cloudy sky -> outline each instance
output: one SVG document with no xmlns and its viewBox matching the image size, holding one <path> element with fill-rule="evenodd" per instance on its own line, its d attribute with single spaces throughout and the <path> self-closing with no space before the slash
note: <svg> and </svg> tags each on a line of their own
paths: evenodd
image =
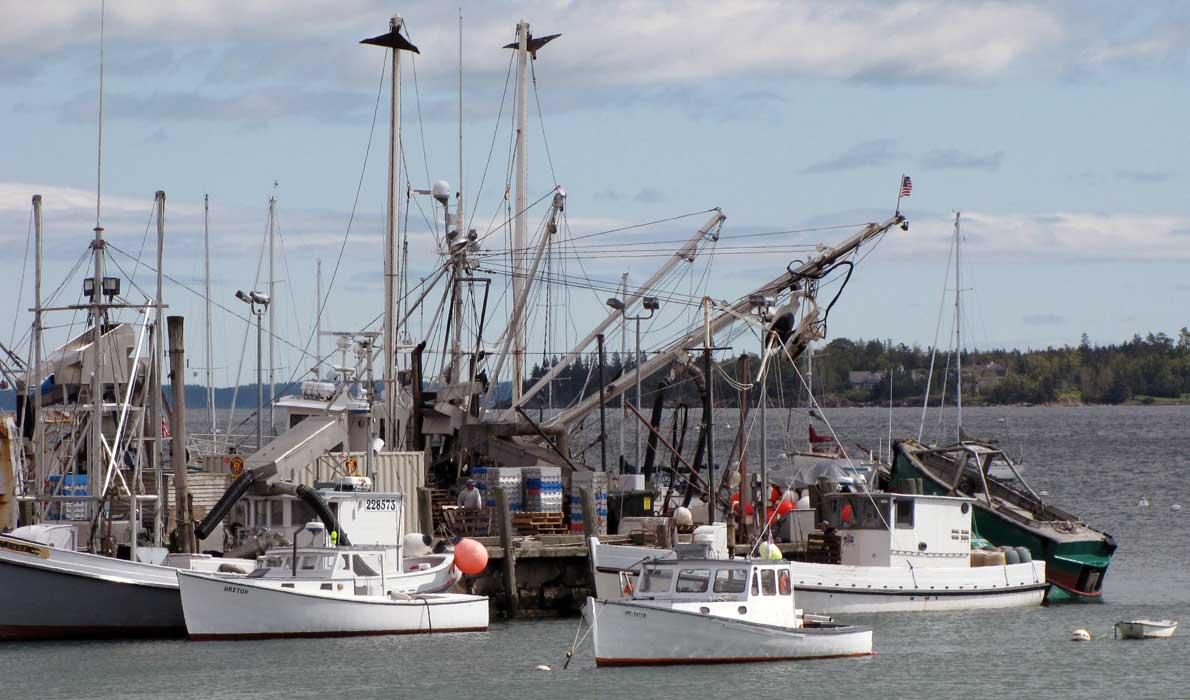
<svg viewBox="0 0 1190 700">
<path fill-rule="evenodd" d="M 1190 7 L 1181 2 L 836 2 L 755 2 L 463 3 L 464 199 L 497 268 L 504 242 L 500 213 L 508 168 L 511 42 L 521 17 L 539 34 L 564 35 L 541 52 L 530 91 L 530 202 L 562 184 L 568 192 L 567 231 L 574 236 L 721 208 L 727 216 L 720 255 L 692 266 L 676 284 L 729 299 L 774 276 L 809 245 L 843 238 L 851 226 L 890 216 L 901 173 L 911 173 L 916 188 L 903 207 L 912 228 L 890 234 L 864 258 L 831 319 L 830 334 L 930 344 L 934 336 L 955 210 L 962 211 L 971 344 L 1025 347 L 1077 342 L 1082 332 L 1104 342 L 1190 323 L 1190 179 L 1186 170 Z M 299 347 L 311 328 L 315 258 L 322 258 L 327 281 L 339 260 L 325 325 L 341 331 L 361 327 L 379 314 L 388 96 L 375 111 L 386 52 L 357 41 L 386 30 L 388 16 L 400 11 L 422 55 L 403 61 L 403 138 L 413 187 L 443 178 L 458 186 L 458 14 L 452 3 L 270 0 L 183 2 L 109 0 L 106 9 L 102 220 L 124 277 L 147 289 L 153 242 L 146 234 L 155 190 L 166 190 L 168 304 L 198 323 L 202 302 L 179 284 L 202 285 L 202 197 L 209 193 L 215 298 L 238 314 L 233 290 L 254 285 L 269 195 L 278 200 L 278 333 Z M 27 327 L 32 283 L 25 266 L 32 194 L 45 196 L 47 290 L 58 287 L 84 252 L 94 224 L 100 14 L 98 0 L 37 4 L 0 0 L 0 270 L 8 303 L 0 311 L 0 340 L 19 340 Z M 556 274 L 614 283 L 622 271 L 639 283 L 662 261 L 659 249 L 688 236 L 707 216 L 698 214 L 593 239 L 607 244 L 561 257 Z M 575 286 L 552 297 L 560 341 L 586 331 L 603 294 Z M 438 265 L 429 199 L 421 197 L 408 218 L 413 281 Z M 243 320 L 217 309 L 215 341 L 221 384 L 231 382 L 241 355 Z M 80 273 L 74 274 L 56 301 L 74 302 Z M 531 211 L 531 233 L 545 214 L 544 202 Z M 280 361 L 290 370 L 302 364 L 293 350 Z"/>
</svg>

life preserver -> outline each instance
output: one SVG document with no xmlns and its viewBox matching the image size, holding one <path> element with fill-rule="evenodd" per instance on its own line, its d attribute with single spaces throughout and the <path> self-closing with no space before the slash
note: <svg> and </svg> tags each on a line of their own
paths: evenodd
<svg viewBox="0 0 1190 700">
<path fill-rule="evenodd" d="M 244 462 L 241 456 L 235 456 L 230 459 L 229 468 L 233 477 L 237 477 L 242 474 L 244 466 Z"/>
<path fill-rule="evenodd" d="M 345 473 L 349 476 L 354 476 L 356 472 L 357 468 L 357 461 L 355 457 L 348 457 L 345 462 L 344 467 Z"/>
</svg>

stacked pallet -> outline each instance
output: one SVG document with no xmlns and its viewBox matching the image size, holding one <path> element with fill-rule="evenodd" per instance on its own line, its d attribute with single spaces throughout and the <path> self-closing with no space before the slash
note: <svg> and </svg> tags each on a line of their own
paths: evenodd
<svg viewBox="0 0 1190 700">
<path fill-rule="evenodd" d="M 558 467 L 542 466 L 522 468 L 524 491 L 523 507 L 526 512 L 549 513 L 561 513 L 563 509 L 563 494 L 561 469 Z"/>
<path fill-rule="evenodd" d="M 520 512 L 512 515 L 512 522 L 515 536 L 564 535 L 568 533 L 568 527 L 561 511 L 554 512 Z"/>
<path fill-rule="evenodd" d="M 590 489 L 594 502 L 596 523 L 592 529 L 595 535 L 607 535 L 608 495 L 608 483 L 607 474 L 602 472 L 592 472 L 576 471 L 571 475 L 570 512 L 570 529 L 572 534 L 583 534 L 585 530 L 583 520 L 582 505 L 580 493 L 580 489 L 585 488 Z"/>
</svg>

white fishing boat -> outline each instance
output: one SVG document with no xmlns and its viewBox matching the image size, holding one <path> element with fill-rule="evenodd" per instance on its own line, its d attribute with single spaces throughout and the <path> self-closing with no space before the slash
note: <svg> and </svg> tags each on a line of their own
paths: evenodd
<svg viewBox="0 0 1190 700">
<path fill-rule="evenodd" d="M 364 491 L 326 493 L 334 518 L 329 526 L 312 522 L 305 538 L 313 544 L 288 550 L 274 549 L 259 559 L 257 568 L 245 577 L 189 572 L 178 573 L 185 624 L 191 639 L 240 639 L 293 636 L 336 636 L 484 630 L 488 623 L 488 598 L 447 592 L 459 578 L 452 553 L 419 552 L 407 557 L 403 540 L 404 501 L 401 494 Z"/>
<path fill-rule="evenodd" d="M 1157 620 L 1139 619 L 1128 621 L 1122 621 L 1115 624 L 1114 631 L 1116 637 L 1122 639 L 1144 639 L 1167 638 L 1172 637 L 1178 625 L 1178 621 L 1168 620 Z"/>
<path fill-rule="evenodd" d="M 873 653 L 871 628 L 836 624 L 828 618 L 805 614 L 796 605 L 791 568 L 787 562 L 705 559 L 678 559 L 648 562 L 643 567 L 640 583 L 629 598 L 618 600 L 588 599 L 584 615 L 592 630 L 596 665 L 603 666 L 732 663 L 863 656 Z"/>
<path fill-rule="evenodd" d="M 840 493 L 824 496 L 821 508 L 827 531 L 812 536 L 821 563 L 793 562 L 794 585 L 805 608 L 829 614 L 966 610 L 1040 606 L 1046 596 L 1045 562 L 1032 560 L 1027 550 L 972 551 L 971 498 L 881 493 L 868 494 Z"/>
</svg>

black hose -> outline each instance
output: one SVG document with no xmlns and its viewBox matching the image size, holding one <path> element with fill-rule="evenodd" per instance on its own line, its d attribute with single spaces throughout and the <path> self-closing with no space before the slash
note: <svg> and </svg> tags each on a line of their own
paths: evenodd
<svg viewBox="0 0 1190 700">
<path fill-rule="evenodd" d="M 337 533 L 336 544 L 346 546 L 351 544 L 346 532 L 341 529 L 336 517 L 331 511 L 327 503 L 315 489 L 303 484 L 297 486 L 294 494 L 313 508 L 326 528 L 328 533 Z"/>
<path fill-rule="evenodd" d="M 258 474 L 255 470 L 248 470 L 235 480 L 220 498 L 203 519 L 195 528 L 195 534 L 199 540 L 207 538 L 228 512 L 248 491 L 256 481 Z"/>
</svg>

